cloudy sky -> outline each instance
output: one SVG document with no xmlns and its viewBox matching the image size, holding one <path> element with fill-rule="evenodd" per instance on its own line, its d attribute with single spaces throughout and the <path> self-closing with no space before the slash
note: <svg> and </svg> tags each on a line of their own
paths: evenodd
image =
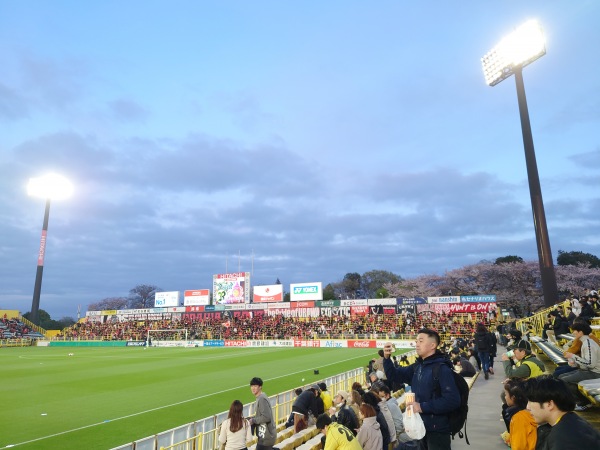
<svg viewBox="0 0 600 450">
<path fill-rule="evenodd" d="M 137 284 L 154 284 L 165 290 L 210 289 L 214 273 L 252 271 L 254 284 L 291 283 L 340 281 L 346 273 L 382 269 L 407 277 L 444 271 L 510 254 L 536 261 L 537 255 L 514 79 L 510 78 L 492 89 L 485 84 L 479 59 L 505 35 L 530 18 L 539 18 L 547 37 L 547 55 L 523 70 L 553 254 L 578 250 L 599 255 L 600 79 L 598 73 L 599 1 L 322 1 L 59 1 L 0 0 L 0 307 L 30 311 L 45 201 L 26 195 L 27 179 L 53 171 L 67 176 L 77 188 L 74 197 L 51 205 L 41 304 L 55 318 L 77 315 L 77 307 L 111 296 L 124 296 Z"/>
</svg>

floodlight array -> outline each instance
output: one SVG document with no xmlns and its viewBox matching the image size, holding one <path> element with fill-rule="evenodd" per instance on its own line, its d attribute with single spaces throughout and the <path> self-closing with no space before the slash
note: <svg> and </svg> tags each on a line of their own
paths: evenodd
<svg viewBox="0 0 600 450">
<path fill-rule="evenodd" d="M 74 188 L 70 181 L 61 175 L 51 173 L 44 176 L 30 179 L 27 187 L 28 195 L 43 198 L 47 198 L 55 200 L 61 200 L 70 197 L 73 193 Z"/>
<path fill-rule="evenodd" d="M 481 59 L 486 83 L 491 86 L 494 86 L 510 76 L 514 73 L 515 68 L 524 67 L 541 57 L 546 53 L 545 44 L 545 40 L 541 26 L 536 20 L 530 20 L 516 29 L 514 32 L 507 36 Z"/>
</svg>

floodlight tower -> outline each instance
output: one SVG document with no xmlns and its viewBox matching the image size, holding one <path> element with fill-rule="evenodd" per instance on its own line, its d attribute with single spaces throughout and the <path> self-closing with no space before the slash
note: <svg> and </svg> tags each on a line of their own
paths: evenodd
<svg viewBox="0 0 600 450">
<path fill-rule="evenodd" d="M 38 316 L 41 290 L 45 251 L 48 225 L 49 214 L 51 199 L 59 200 L 67 198 L 71 196 L 73 191 L 73 186 L 67 179 L 62 176 L 54 174 L 50 174 L 45 176 L 36 178 L 30 178 L 27 188 L 28 195 L 46 199 L 45 213 L 38 257 L 37 269 L 32 303 L 30 319 L 34 324 L 39 325 L 39 320 Z"/>
<path fill-rule="evenodd" d="M 541 27 L 537 21 L 531 20 L 517 28 L 514 32 L 507 36 L 495 47 L 482 58 L 482 62 L 486 83 L 490 86 L 494 86 L 514 74 L 515 79 L 522 131 L 529 186 L 537 245 L 544 301 L 546 306 L 553 306 L 558 300 L 558 292 L 540 184 L 522 73 L 522 69 L 545 54 L 545 39 Z"/>
</svg>

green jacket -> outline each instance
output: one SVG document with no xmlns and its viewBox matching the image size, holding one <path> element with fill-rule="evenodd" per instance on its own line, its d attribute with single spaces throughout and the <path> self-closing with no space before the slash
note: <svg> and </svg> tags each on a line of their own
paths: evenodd
<svg viewBox="0 0 600 450">
<path fill-rule="evenodd" d="M 508 361 L 503 361 L 504 370 L 507 378 L 528 378 L 538 376 L 544 373 L 545 369 L 544 365 L 538 358 L 533 355 L 527 355 L 519 362 L 513 366 L 510 360 Z M 534 373 L 532 375 L 532 369 L 530 366 L 534 367 Z M 536 365 L 539 371 L 535 369 Z"/>
</svg>

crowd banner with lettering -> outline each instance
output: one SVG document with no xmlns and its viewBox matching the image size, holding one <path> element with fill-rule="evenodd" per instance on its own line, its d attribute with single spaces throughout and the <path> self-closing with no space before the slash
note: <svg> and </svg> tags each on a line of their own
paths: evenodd
<svg viewBox="0 0 600 450">
<path fill-rule="evenodd" d="M 321 315 L 328 316 L 326 317 L 341 316 L 346 317 L 350 316 L 350 307 L 344 306 L 340 306 L 338 307 L 320 308 L 321 312 Z"/>
<path fill-rule="evenodd" d="M 496 303 L 496 295 L 475 295 L 471 296 L 461 296 L 460 298 L 462 303 Z"/>
<path fill-rule="evenodd" d="M 428 303 L 426 298 L 418 297 L 414 297 L 412 298 L 397 298 L 396 300 L 398 305 L 413 304 L 424 304 Z"/>
<path fill-rule="evenodd" d="M 497 307 L 497 303 L 439 303 L 437 304 L 417 305 L 417 310 L 419 314 L 430 312 L 437 314 L 460 313 L 474 313 L 478 312 L 485 313 L 496 311 Z"/>
<path fill-rule="evenodd" d="M 270 316 L 275 316 L 280 315 L 286 317 L 320 317 L 320 308 L 299 308 L 279 309 L 269 308 L 266 313 Z"/>
<path fill-rule="evenodd" d="M 369 314 L 370 310 L 369 311 L 369 306 L 363 305 L 365 306 L 352 306 L 350 307 L 350 311 L 351 315 L 367 316 Z"/>
<path fill-rule="evenodd" d="M 416 309 L 417 305 L 415 304 L 399 304 L 395 306 L 396 310 L 396 314 L 410 314 L 415 315 L 417 311 Z"/>
<path fill-rule="evenodd" d="M 427 297 L 427 302 L 432 304 L 445 303 L 460 303 L 460 296 L 443 296 L 441 297 Z"/>
<path fill-rule="evenodd" d="M 376 299 L 368 299 L 366 303 L 370 306 L 375 305 L 396 305 L 397 303 L 397 299 L 395 298 L 380 298 Z"/>
</svg>

